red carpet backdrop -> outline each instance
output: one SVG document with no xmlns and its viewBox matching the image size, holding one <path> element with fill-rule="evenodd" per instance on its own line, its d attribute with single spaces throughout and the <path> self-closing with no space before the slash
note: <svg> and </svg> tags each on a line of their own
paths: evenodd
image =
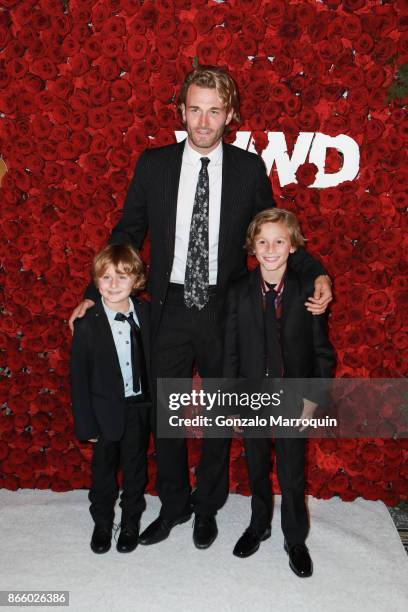
<svg viewBox="0 0 408 612">
<path fill-rule="evenodd" d="M 408 39 L 408 0 L 383 1 L 359 0 L 290 1 L 276 0 L 229 0 L 225 2 L 180 0 L 2 0 L 0 15 L 0 150 L 8 170 L 1 184 L 0 247 L 2 291 L 1 346 L 0 486 L 10 489 L 37 487 L 61 491 L 89 486 L 89 445 L 76 443 L 73 436 L 68 375 L 70 336 L 66 321 L 88 282 L 91 257 L 105 242 L 118 217 L 136 160 L 143 149 L 175 142 L 174 131 L 183 129 L 173 108 L 178 85 L 195 62 L 227 66 L 240 87 L 243 121 L 239 129 L 249 133 L 259 154 L 268 147 L 268 132 L 283 132 L 290 157 L 300 132 L 348 136 L 357 143 L 360 151 L 359 173 L 354 179 L 326 189 L 313 188 L 317 167 L 308 160 L 297 168 L 295 181 L 282 187 L 275 165 L 270 173 L 277 204 L 298 213 L 311 252 L 321 258 L 335 283 L 335 297 L 330 320 L 331 338 L 337 353 L 337 376 L 394 377 L 405 375 L 408 282 L 406 193 L 408 125 L 403 106 L 407 88 Z M 308 493 L 318 497 L 382 499 L 391 505 L 408 494 L 408 440 L 311 440 L 308 452 Z M 249 494 L 241 441 L 235 440 L 232 449 L 231 491 Z M 327 149 L 325 173 L 338 172 L 343 156 L 334 149 Z M 198 443 L 191 444 L 192 467 L 198 458 Z M 150 461 L 149 491 L 153 491 L 154 461 Z M 148 242 L 142 253 L 148 263 Z"/>
</svg>

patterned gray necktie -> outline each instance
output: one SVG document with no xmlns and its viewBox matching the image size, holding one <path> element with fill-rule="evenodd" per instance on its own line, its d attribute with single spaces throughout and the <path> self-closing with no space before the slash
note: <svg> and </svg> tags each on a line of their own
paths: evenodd
<svg viewBox="0 0 408 612">
<path fill-rule="evenodd" d="M 184 286 L 184 302 L 188 308 L 194 307 L 201 309 L 206 305 L 209 299 L 209 231 L 208 227 L 209 209 L 209 180 L 207 167 L 210 161 L 208 157 L 201 157 L 202 166 L 199 174 L 196 191 L 191 221 L 186 267 Z"/>
</svg>

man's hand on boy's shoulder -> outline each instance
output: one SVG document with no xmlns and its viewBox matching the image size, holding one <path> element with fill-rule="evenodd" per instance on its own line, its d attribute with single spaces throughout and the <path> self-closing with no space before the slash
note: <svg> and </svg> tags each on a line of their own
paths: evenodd
<svg viewBox="0 0 408 612">
<path fill-rule="evenodd" d="M 68 322 L 72 335 L 74 331 L 74 323 L 75 319 L 80 318 L 84 316 L 88 309 L 95 305 L 95 302 L 89 299 L 85 299 L 74 309 Z"/>
<path fill-rule="evenodd" d="M 319 315 L 324 313 L 328 305 L 333 298 L 330 277 L 326 275 L 319 275 L 314 282 L 314 295 L 305 302 L 306 309 L 314 315 Z"/>
</svg>

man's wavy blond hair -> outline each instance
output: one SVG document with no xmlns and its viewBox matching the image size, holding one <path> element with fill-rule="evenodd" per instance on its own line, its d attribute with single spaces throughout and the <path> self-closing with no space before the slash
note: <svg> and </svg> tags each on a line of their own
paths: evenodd
<svg viewBox="0 0 408 612">
<path fill-rule="evenodd" d="M 186 105 L 187 92 L 190 85 L 194 84 L 200 87 L 205 88 L 216 89 L 217 92 L 225 107 L 227 115 L 231 109 L 233 111 L 232 120 L 237 123 L 241 121 L 239 109 L 239 98 L 237 88 L 235 83 L 231 76 L 224 69 L 214 66 L 207 66 L 203 65 L 196 68 L 186 75 L 179 94 L 177 105 L 178 111 L 182 117 L 182 104 Z"/>
</svg>

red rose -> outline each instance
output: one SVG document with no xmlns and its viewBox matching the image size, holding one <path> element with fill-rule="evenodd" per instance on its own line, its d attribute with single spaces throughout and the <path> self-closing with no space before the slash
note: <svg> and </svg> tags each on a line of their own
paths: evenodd
<svg viewBox="0 0 408 612">
<path fill-rule="evenodd" d="M 117 62 L 113 59 L 104 57 L 101 60 L 99 65 L 102 78 L 108 81 L 113 81 L 117 79 L 120 75 L 121 70 Z"/>
<path fill-rule="evenodd" d="M 253 39 L 257 41 L 262 41 L 264 37 L 265 33 L 265 24 L 260 18 L 254 17 L 249 16 L 243 23 L 242 27 L 242 31 L 244 35 Z"/>
<path fill-rule="evenodd" d="M 339 493 L 343 492 L 347 490 L 349 486 L 349 481 L 347 475 L 343 474 L 337 474 L 329 481 L 328 485 L 331 491 L 338 493 Z"/>
<path fill-rule="evenodd" d="M 3 483 L 3 487 L 6 489 L 10 490 L 15 491 L 19 488 L 19 481 L 16 477 L 11 475 L 7 475 L 4 479 Z"/>
<path fill-rule="evenodd" d="M 310 25 L 314 20 L 316 16 L 316 6 L 302 2 L 294 7 L 295 9 L 295 17 L 296 21 L 300 26 L 304 27 Z"/>
<path fill-rule="evenodd" d="M 202 42 L 197 45 L 196 53 L 199 59 L 200 64 L 207 65 L 212 65 L 216 64 L 218 59 L 219 53 L 218 48 L 212 44 L 212 42 Z"/>
<path fill-rule="evenodd" d="M 117 149 L 112 151 L 110 155 L 110 162 L 115 166 L 123 168 L 127 168 L 129 165 L 130 156 L 128 151 L 123 148 L 121 149 Z"/>
<path fill-rule="evenodd" d="M 116 58 L 120 56 L 123 52 L 124 48 L 124 42 L 119 38 L 110 38 L 104 39 L 103 37 L 101 45 L 101 49 L 104 55 L 110 58 Z"/>
<path fill-rule="evenodd" d="M 101 32 L 104 37 L 111 38 L 116 37 L 118 38 L 126 35 L 126 23 L 124 18 L 116 15 L 107 19 L 103 19 Z"/>
<path fill-rule="evenodd" d="M 231 43 L 232 38 L 230 32 L 227 28 L 223 27 L 217 27 L 212 29 L 210 34 L 212 43 L 220 50 L 225 50 Z M 183 41 L 180 39 L 181 43 Z"/>
<path fill-rule="evenodd" d="M 197 30 L 198 34 L 204 34 L 208 33 L 215 24 L 213 12 L 210 8 L 205 8 L 198 11 L 194 19 L 194 25 Z"/>
<path fill-rule="evenodd" d="M 4 461 L 7 457 L 9 452 L 9 448 L 7 444 L 3 441 L 0 440 L 0 461 Z"/>
<path fill-rule="evenodd" d="M 154 92 L 154 97 L 164 104 L 168 104 L 173 100 L 174 96 L 174 86 L 169 83 L 161 82 L 157 80 L 154 82 L 154 86 L 153 90 Z"/>
<path fill-rule="evenodd" d="M 156 41 L 157 50 L 160 56 L 164 57 L 166 59 L 176 59 L 179 48 L 179 41 L 174 36 L 170 36 Z"/>
<path fill-rule="evenodd" d="M 102 85 L 92 88 L 90 94 L 89 99 L 91 107 L 98 106 L 103 106 L 107 104 L 110 100 L 110 93 L 109 88 L 106 87 L 106 84 Z"/>
<path fill-rule="evenodd" d="M 367 443 L 362 446 L 359 451 L 361 456 L 364 461 L 371 463 L 374 461 L 378 461 L 381 459 L 382 453 L 377 445 L 373 443 Z"/>
<path fill-rule="evenodd" d="M 274 0 L 276 1 L 267 3 L 263 10 L 263 17 L 267 24 L 272 26 L 276 26 L 280 25 L 283 21 L 285 17 L 286 8 L 287 6 L 284 0 Z"/>
<path fill-rule="evenodd" d="M 176 32 L 178 25 L 177 21 L 174 14 L 169 13 L 159 18 L 159 19 L 155 25 L 155 32 L 158 37 L 165 37 L 170 36 Z"/>
<path fill-rule="evenodd" d="M 312 163 L 304 163 L 298 168 L 295 174 L 297 181 L 301 187 L 306 187 L 311 185 L 314 183 L 318 169 L 316 165 Z"/>
<path fill-rule="evenodd" d="M 343 364 L 348 367 L 353 368 L 351 369 L 355 370 L 359 368 L 362 367 L 362 359 L 360 355 L 355 351 L 348 352 L 346 351 L 343 356 Z"/>
<path fill-rule="evenodd" d="M 121 146 L 123 143 L 123 135 L 121 130 L 111 124 L 103 128 L 102 132 L 108 143 L 112 146 Z"/>
<path fill-rule="evenodd" d="M 131 150 L 141 151 L 150 145 L 146 134 L 141 134 L 139 130 L 134 129 L 130 129 L 126 136 L 126 143 Z"/>
<path fill-rule="evenodd" d="M 316 14 L 314 21 L 309 25 L 308 30 L 312 43 L 316 43 L 322 41 L 326 37 L 328 25 L 330 20 L 329 14 L 322 12 Z"/>
<path fill-rule="evenodd" d="M 384 291 L 377 291 L 368 297 L 366 305 L 369 311 L 376 313 L 382 313 L 388 309 L 389 303 L 389 299 L 387 295 Z"/>
<path fill-rule="evenodd" d="M 377 346 L 381 344 L 384 340 L 385 335 L 383 329 L 378 322 L 371 321 L 367 321 L 364 326 L 365 343 L 371 346 Z"/>
<path fill-rule="evenodd" d="M 132 94 L 132 89 L 130 83 L 122 78 L 112 83 L 111 90 L 112 97 L 121 100 L 126 100 L 130 98 Z"/>
<path fill-rule="evenodd" d="M 372 60 L 381 64 L 386 64 L 390 59 L 390 58 L 396 54 L 396 45 L 395 41 L 390 38 L 383 38 L 377 42 L 374 49 L 372 53 Z"/>
<path fill-rule="evenodd" d="M 51 490 L 57 492 L 65 492 L 70 490 L 71 488 L 69 482 L 60 478 L 59 476 L 54 475 L 52 480 L 51 483 Z"/>
<path fill-rule="evenodd" d="M 384 83 L 386 76 L 384 69 L 379 66 L 374 66 L 368 70 L 365 74 L 365 78 L 366 84 L 369 89 L 378 89 Z"/>
<path fill-rule="evenodd" d="M 88 114 L 88 119 L 90 127 L 94 128 L 99 129 L 107 125 L 109 121 L 109 116 L 105 108 L 90 108 Z"/>
</svg>

